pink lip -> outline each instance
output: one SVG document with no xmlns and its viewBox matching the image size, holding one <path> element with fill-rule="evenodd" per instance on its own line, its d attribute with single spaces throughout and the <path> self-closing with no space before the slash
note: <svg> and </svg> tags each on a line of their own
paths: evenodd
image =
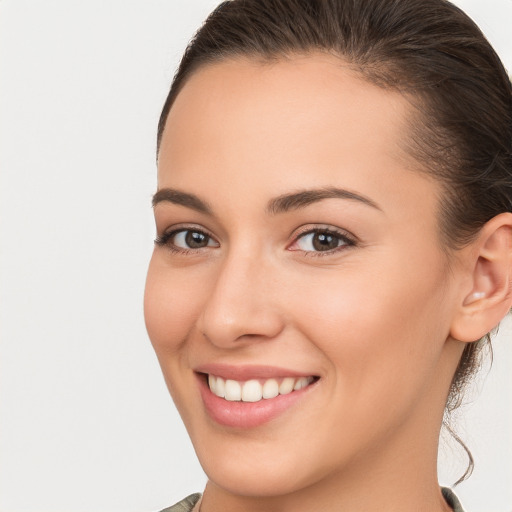
<svg viewBox="0 0 512 512">
<path fill-rule="evenodd" d="M 216 364 L 207 364 L 198 366 L 194 370 L 199 373 L 209 374 L 221 377 L 225 379 L 230 379 L 240 381 L 245 381 L 253 379 L 264 379 L 284 377 L 294 377 L 292 378 L 307 377 L 313 374 L 298 372 L 283 368 L 270 366 L 250 365 L 233 366 L 233 365 L 214 363 Z"/>
<path fill-rule="evenodd" d="M 200 393 L 207 413 L 216 423 L 227 427 L 245 429 L 253 428 L 264 424 L 279 416 L 303 399 L 305 395 L 316 387 L 315 383 L 296 391 L 270 399 L 263 399 L 257 402 L 228 401 L 215 395 L 209 388 L 206 377 L 203 373 L 208 373 L 226 378 L 242 381 L 253 379 L 265 379 L 275 377 L 299 377 L 308 375 L 288 371 L 283 369 L 264 367 L 231 367 L 223 365 L 208 365 L 208 371 L 196 369 L 197 380 L 199 384 Z"/>
</svg>

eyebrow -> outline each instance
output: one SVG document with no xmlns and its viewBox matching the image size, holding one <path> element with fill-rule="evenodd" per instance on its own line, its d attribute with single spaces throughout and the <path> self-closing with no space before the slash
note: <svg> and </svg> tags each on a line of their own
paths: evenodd
<svg viewBox="0 0 512 512">
<path fill-rule="evenodd" d="M 272 199 L 268 202 L 266 210 L 270 214 L 274 215 L 303 208 L 309 205 L 322 200 L 331 198 L 357 201 L 380 211 L 382 211 L 378 204 L 366 197 L 348 190 L 332 187 L 325 188 L 305 190 L 282 195 Z M 162 202 L 168 202 L 186 207 L 205 214 L 213 215 L 213 211 L 209 204 L 195 195 L 174 189 L 168 188 L 162 188 L 153 195 L 152 202 L 153 207 Z"/>
<path fill-rule="evenodd" d="M 153 207 L 162 202 L 168 202 L 186 207 L 202 213 L 212 215 L 212 209 L 209 204 L 198 197 L 196 195 L 169 188 L 162 188 L 153 195 L 152 202 Z"/>
<path fill-rule="evenodd" d="M 354 192 L 343 189 L 331 187 L 316 189 L 300 191 L 295 193 L 285 194 L 270 200 L 267 206 L 267 211 L 272 214 L 277 214 L 299 209 L 303 208 L 311 204 L 322 200 L 331 198 L 342 199 L 357 201 L 376 209 L 382 211 L 378 204 L 366 197 L 358 194 Z"/>
</svg>

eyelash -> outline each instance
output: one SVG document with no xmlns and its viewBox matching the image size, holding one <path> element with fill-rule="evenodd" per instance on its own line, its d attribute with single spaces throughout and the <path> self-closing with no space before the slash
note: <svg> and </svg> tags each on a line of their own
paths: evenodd
<svg viewBox="0 0 512 512">
<path fill-rule="evenodd" d="M 307 251 L 299 249 L 294 249 L 294 251 L 303 253 L 307 257 L 322 257 L 331 256 L 336 253 L 343 251 L 351 247 L 357 246 L 356 238 L 343 231 L 340 231 L 332 228 L 324 227 L 318 227 L 312 229 L 310 228 L 298 233 L 289 247 L 298 243 L 298 241 L 304 238 L 308 235 L 315 234 L 320 234 L 329 235 L 339 240 L 343 244 L 335 248 L 324 251 Z"/>
<path fill-rule="evenodd" d="M 319 228 L 308 229 L 295 235 L 293 242 L 287 246 L 288 250 L 295 252 L 300 252 L 308 257 L 321 257 L 328 256 L 346 249 L 357 245 L 355 238 L 345 233 L 332 228 Z M 155 240 L 156 245 L 161 247 L 166 246 L 171 252 L 184 255 L 191 254 L 196 254 L 200 249 L 207 248 L 208 246 L 201 248 L 185 248 L 179 247 L 169 241 L 179 233 L 188 232 L 199 233 L 215 241 L 214 237 L 204 230 L 192 227 L 181 227 L 157 236 Z M 335 248 L 324 251 L 308 251 L 300 249 L 288 249 L 300 240 L 311 234 L 326 234 L 334 237 L 343 243 L 343 244 Z"/>
<path fill-rule="evenodd" d="M 216 240 L 210 234 L 202 229 L 197 228 L 193 227 L 181 227 L 168 232 L 164 232 L 162 235 L 158 235 L 154 241 L 157 246 L 162 247 L 164 246 L 172 252 L 183 255 L 192 254 L 196 254 L 202 248 L 185 248 L 179 247 L 172 243 L 171 242 L 172 238 L 180 233 L 187 232 L 199 233 L 207 237 L 212 240 Z"/>
</svg>

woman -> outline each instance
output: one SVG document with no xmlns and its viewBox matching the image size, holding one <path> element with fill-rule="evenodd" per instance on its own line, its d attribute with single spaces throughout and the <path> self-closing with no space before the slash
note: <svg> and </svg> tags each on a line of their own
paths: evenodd
<svg viewBox="0 0 512 512">
<path fill-rule="evenodd" d="M 146 283 L 145 311 L 147 328 L 169 388 L 209 480 L 201 500 L 196 494 L 170 510 L 232 511 L 461 511 L 461 505 L 451 490 L 439 488 L 436 471 L 438 440 L 443 417 L 459 403 L 464 384 L 472 377 L 489 334 L 511 308 L 512 86 L 500 61 L 477 27 L 458 9 L 444 0 L 236 0 L 219 5 L 186 50 L 163 110 L 158 135 L 158 189 L 153 199 L 158 236 Z"/>
</svg>

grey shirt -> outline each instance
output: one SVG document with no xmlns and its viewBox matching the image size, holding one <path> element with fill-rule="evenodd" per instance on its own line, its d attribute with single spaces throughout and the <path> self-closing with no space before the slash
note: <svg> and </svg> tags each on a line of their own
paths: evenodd
<svg viewBox="0 0 512 512">
<path fill-rule="evenodd" d="M 161 511 L 162 512 L 195 512 L 194 507 L 199 504 L 201 497 L 201 493 L 196 493 L 189 496 L 183 500 L 176 504 Z M 443 496 L 448 504 L 453 510 L 453 512 L 464 512 L 461 503 L 451 489 L 444 487 L 443 486 L 442 491 Z"/>
</svg>

